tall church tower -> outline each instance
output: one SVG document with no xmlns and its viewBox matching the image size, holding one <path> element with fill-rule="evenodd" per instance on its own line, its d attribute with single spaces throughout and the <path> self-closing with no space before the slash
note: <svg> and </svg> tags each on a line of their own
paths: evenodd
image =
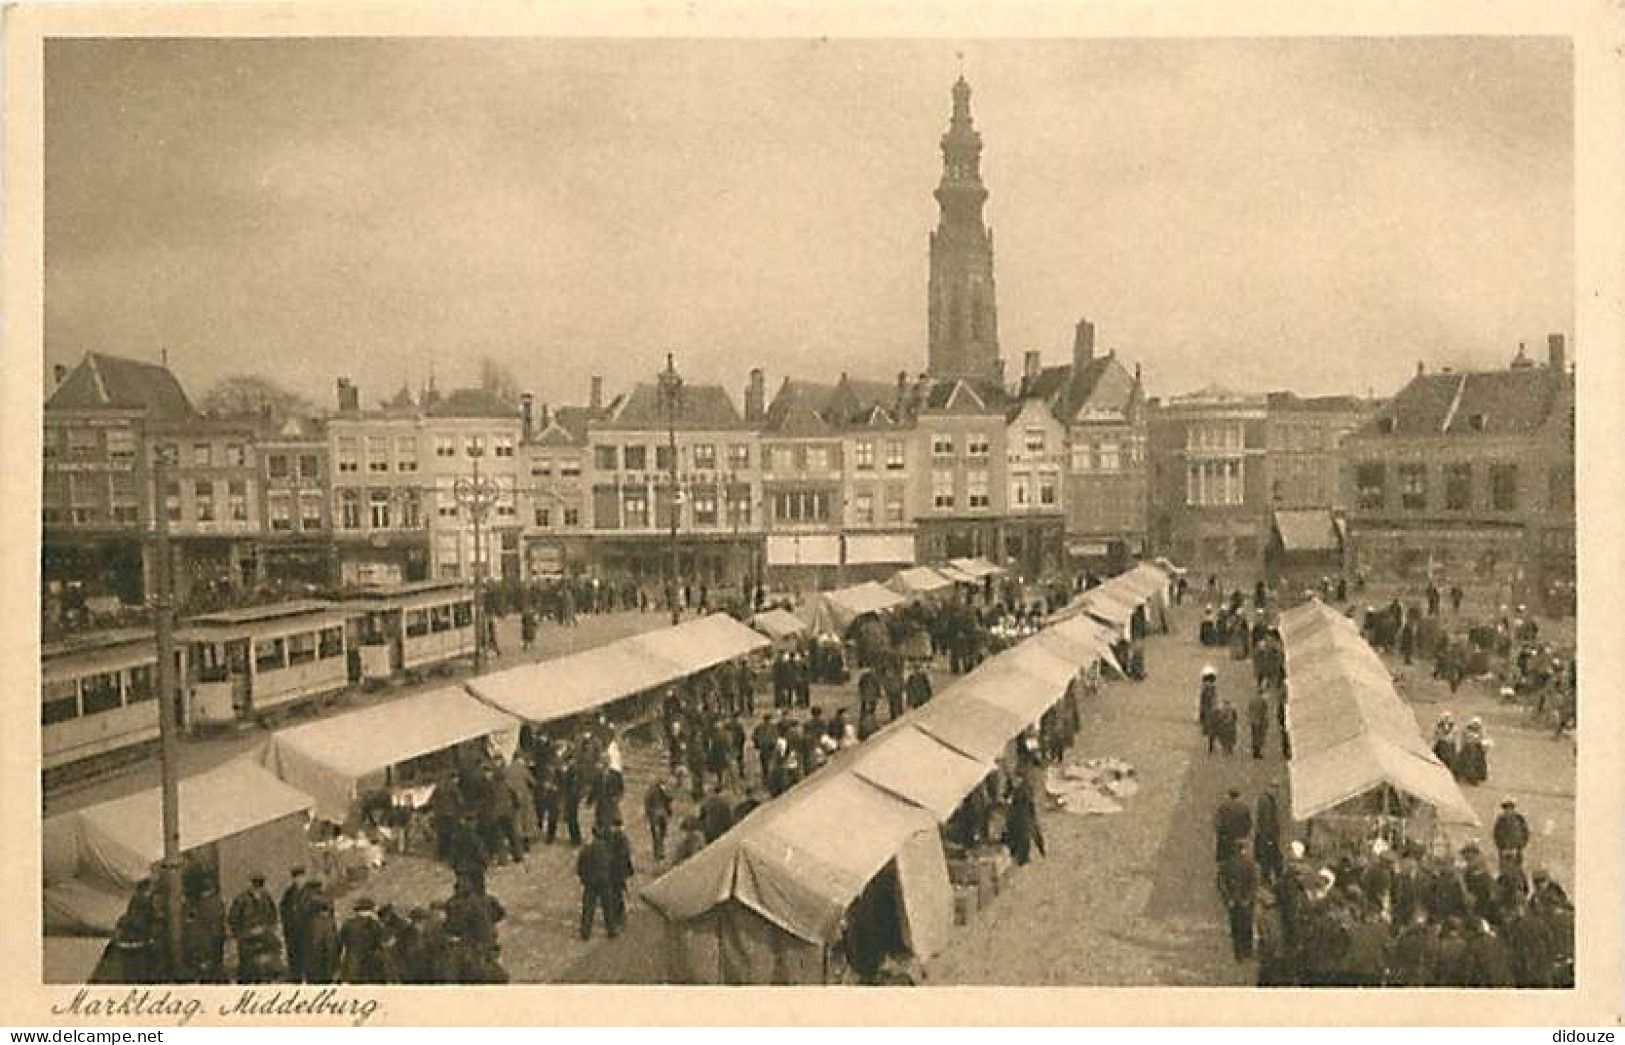
<svg viewBox="0 0 1625 1045">
<path fill-rule="evenodd" d="M 961 75 L 952 88 L 953 106 L 949 128 L 940 143 L 945 164 L 941 181 L 934 194 L 940 208 L 939 224 L 930 236 L 930 272 L 928 294 L 928 372 L 935 377 L 1000 378 L 991 232 L 984 223 L 981 210 L 989 194 L 980 178 L 981 135 L 974 129 L 970 109 L 971 88 Z"/>
</svg>

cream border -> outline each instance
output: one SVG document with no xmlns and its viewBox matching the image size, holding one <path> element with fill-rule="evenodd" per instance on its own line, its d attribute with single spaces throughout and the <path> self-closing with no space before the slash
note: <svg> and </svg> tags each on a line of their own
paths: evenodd
<svg viewBox="0 0 1625 1045">
<path fill-rule="evenodd" d="M 1070 3 L 1036 0 L 1006 3 L 768 0 L 751 4 L 606 1 L 597 3 L 487 3 L 472 14 L 451 4 L 293 4 L 58 5 L 9 8 L 5 14 L 6 212 L 4 358 L 7 381 L 0 385 L 0 473 L 17 478 L 16 494 L 0 499 L 0 577 L 12 627 L 0 635 L 0 667 L 26 693 L 37 683 L 38 424 L 42 333 L 41 78 L 44 35 L 411 35 L 1008 37 L 1362 35 L 1561 35 L 1574 39 L 1576 67 L 1577 329 L 1584 379 L 1579 389 L 1581 629 L 1587 688 L 1577 824 L 1580 876 L 1573 890 L 1587 918 L 1579 926 L 1580 986 L 1569 992 L 1458 992 L 1247 991 L 1228 989 L 773 989 L 770 1009 L 742 989 L 558 988 L 383 989 L 373 1024 L 756 1024 L 970 1025 L 1019 1024 L 1597 1025 L 1617 1023 L 1621 1010 L 1621 941 L 1622 715 L 1611 682 L 1625 677 L 1619 638 L 1625 632 L 1624 559 L 1614 520 L 1625 518 L 1620 469 L 1620 394 L 1625 391 L 1619 187 L 1625 183 L 1621 13 L 1601 0 L 1525 0 L 1515 3 L 1234 0 Z M 0 868 L 0 936 L 8 960 L 0 971 L 0 1023 L 63 1025 L 49 1010 L 73 992 L 40 987 L 37 735 L 32 699 L 0 701 L 0 825 L 10 845 Z M 235 992 L 188 992 L 210 999 L 205 1016 Z"/>
</svg>

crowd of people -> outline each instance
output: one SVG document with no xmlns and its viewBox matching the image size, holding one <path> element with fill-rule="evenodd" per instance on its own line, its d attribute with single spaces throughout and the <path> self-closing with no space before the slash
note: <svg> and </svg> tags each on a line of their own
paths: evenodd
<svg viewBox="0 0 1625 1045">
<path fill-rule="evenodd" d="M 1274 790 L 1263 792 L 1251 809 L 1233 789 L 1214 814 L 1218 892 L 1228 914 L 1233 954 L 1238 961 L 1257 959 L 1260 986 L 1567 987 L 1574 983 L 1574 909 L 1564 889 L 1542 869 L 1524 870 L 1529 826 L 1511 798 L 1504 801 L 1493 832 L 1496 848 L 1494 868 L 1477 843 L 1467 843 L 1454 855 L 1432 851 L 1414 841 L 1376 839 L 1358 849 L 1346 848 L 1333 859 L 1310 860 L 1301 841 L 1288 844 L 1283 855 L 1280 815 Z"/>
</svg>

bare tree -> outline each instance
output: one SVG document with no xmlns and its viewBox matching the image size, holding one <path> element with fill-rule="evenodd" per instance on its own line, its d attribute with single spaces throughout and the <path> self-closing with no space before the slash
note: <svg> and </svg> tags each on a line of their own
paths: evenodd
<svg viewBox="0 0 1625 1045">
<path fill-rule="evenodd" d="M 203 411 L 229 415 L 256 414 L 267 412 L 279 420 L 294 414 L 309 414 L 315 412 L 315 407 L 304 397 L 286 388 L 273 379 L 255 374 L 239 374 L 225 377 L 217 381 L 205 394 L 198 405 Z"/>
</svg>

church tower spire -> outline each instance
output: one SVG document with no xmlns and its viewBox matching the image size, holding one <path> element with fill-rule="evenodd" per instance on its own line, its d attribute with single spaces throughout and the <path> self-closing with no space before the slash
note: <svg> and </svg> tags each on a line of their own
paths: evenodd
<svg viewBox="0 0 1625 1045">
<path fill-rule="evenodd" d="M 970 106 L 971 88 L 962 75 L 952 87 L 953 106 L 948 130 L 941 140 L 944 174 L 934 194 L 940 208 L 939 224 L 930 237 L 930 275 L 928 291 L 928 372 L 935 377 L 999 378 L 997 329 L 991 231 L 985 225 L 981 211 L 989 195 L 980 177 L 981 137 L 974 127 Z"/>
</svg>

